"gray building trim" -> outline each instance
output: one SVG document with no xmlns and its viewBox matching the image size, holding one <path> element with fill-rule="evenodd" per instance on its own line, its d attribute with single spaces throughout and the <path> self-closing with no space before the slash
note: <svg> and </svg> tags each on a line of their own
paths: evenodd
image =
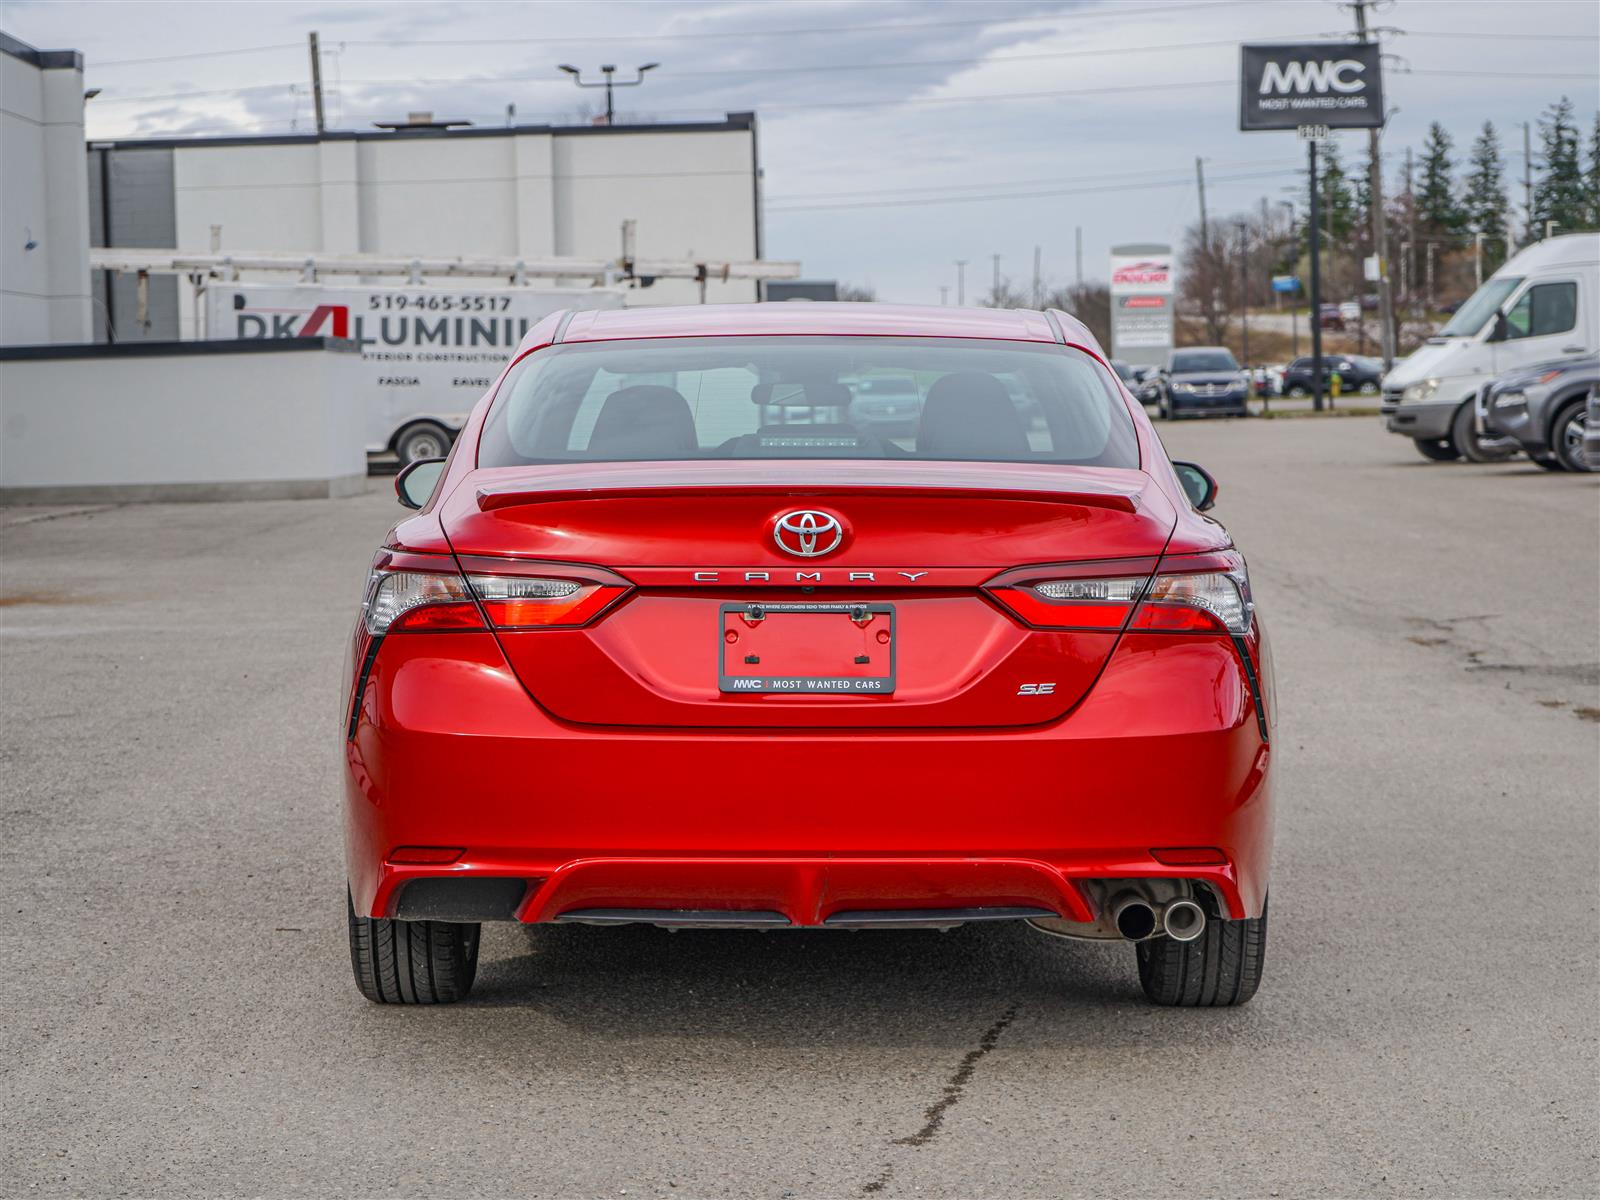
<svg viewBox="0 0 1600 1200">
<path fill-rule="evenodd" d="M 83 69 L 84 61 L 82 53 L 75 50 L 38 50 L 0 30 L 0 51 L 40 69 Z"/>
</svg>

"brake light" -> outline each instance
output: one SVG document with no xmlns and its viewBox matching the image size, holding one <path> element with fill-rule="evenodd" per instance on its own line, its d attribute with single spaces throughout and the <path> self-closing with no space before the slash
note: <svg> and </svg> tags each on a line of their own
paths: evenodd
<svg viewBox="0 0 1600 1200">
<path fill-rule="evenodd" d="M 473 574 L 467 578 L 495 629 L 508 630 L 580 625 L 601 611 L 627 589 L 621 586 L 558 578 Z"/>
<path fill-rule="evenodd" d="M 375 564 L 369 581 L 364 611 L 365 628 L 375 637 L 391 632 L 478 629 L 485 628 L 482 617 L 464 579 L 457 572 L 440 570 L 389 569 Z M 405 559 L 424 557 L 407 555 Z"/>
<path fill-rule="evenodd" d="M 628 581 L 598 569 L 581 568 L 583 577 L 555 577 L 531 573 L 553 565 L 477 557 L 464 560 L 469 573 L 463 575 L 451 556 L 384 550 L 376 556 L 367 584 L 362 616 L 369 633 L 376 637 L 389 633 L 498 629 L 503 630 L 568 627 L 584 624 L 629 590 Z"/>
<path fill-rule="evenodd" d="M 1162 570 L 1150 576 L 1085 577 L 1082 567 L 1064 569 L 1078 573 L 1066 578 L 1029 577 L 1027 572 L 1012 572 L 989 586 L 992 594 L 1027 623 L 1039 628 L 1117 631 L 1126 628 L 1146 631 L 1244 634 L 1250 626 L 1252 607 L 1243 557 L 1232 551 L 1205 555 L 1177 556 L 1161 560 Z"/>
</svg>

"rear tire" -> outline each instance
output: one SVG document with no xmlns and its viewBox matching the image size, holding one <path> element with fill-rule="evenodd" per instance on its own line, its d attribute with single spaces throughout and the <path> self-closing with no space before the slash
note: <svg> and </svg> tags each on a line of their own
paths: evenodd
<svg viewBox="0 0 1600 1200">
<path fill-rule="evenodd" d="M 1178 942 L 1164 935 L 1139 942 L 1136 946 L 1140 983 L 1148 999 L 1157 1005 L 1183 1007 L 1237 1006 L 1248 1002 L 1257 991 L 1263 972 L 1267 938 L 1267 905 L 1264 900 L 1261 917 L 1223 921 L 1210 913 L 1202 934 L 1191 942 Z"/>
<path fill-rule="evenodd" d="M 1585 418 L 1585 401 L 1580 400 L 1563 407 L 1552 422 L 1550 444 L 1562 468 L 1568 471 L 1584 473 L 1600 469 L 1600 463 L 1591 465 L 1583 450 L 1583 442 Z"/>
<path fill-rule="evenodd" d="M 1460 458 L 1460 453 L 1451 437 L 1442 439 L 1413 439 L 1417 451 L 1427 460 L 1438 462 L 1454 461 Z"/>
<path fill-rule="evenodd" d="M 357 916 L 347 888 L 347 914 L 352 967 L 358 989 L 369 1000 L 376 1003 L 417 1004 L 452 1003 L 465 997 L 474 983 L 481 925 L 473 923 L 376 919 Z"/>
<path fill-rule="evenodd" d="M 1450 439 L 1467 460 L 1476 463 L 1488 463 L 1506 461 L 1519 452 L 1518 444 L 1513 440 L 1501 438 L 1484 438 L 1478 433 L 1474 411 L 1470 401 L 1459 408 L 1452 422 Z"/>
</svg>

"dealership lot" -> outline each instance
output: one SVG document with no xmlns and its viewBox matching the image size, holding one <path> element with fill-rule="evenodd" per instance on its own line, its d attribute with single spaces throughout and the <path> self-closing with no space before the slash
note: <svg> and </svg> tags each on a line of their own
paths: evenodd
<svg viewBox="0 0 1600 1200">
<path fill-rule="evenodd" d="M 342 913 L 336 721 L 342 652 L 368 558 L 399 510 L 382 479 L 357 500 L 0 510 L 0 763 L 12 862 L 0 879 L 8 922 L 0 1058 L 0 1194 L 387 1194 L 971 1196 L 1227 1193 L 1302 1195 L 1593 1194 L 1597 1176 L 1595 978 L 1600 959 L 1600 653 L 1594 616 L 1600 557 L 1600 482 L 1519 464 L 1429 466 L 1371 417 L 1162 425 L 1171 453 L 1207 466 L 1223 486 L 1216 512 L 1245 550 L 1275 645 L 1282 716 L 1271 954 L 1260 995 L 1243 1010 L 1154 1010 L 1140 997 L 1129 948 L 1052 941 L 1019 926 L 934 933 L 708 933 L 487 926 L 478 988 L 464 1005 L 424 1010 L 368 1006 L 351 986 Z"/>
</svg>

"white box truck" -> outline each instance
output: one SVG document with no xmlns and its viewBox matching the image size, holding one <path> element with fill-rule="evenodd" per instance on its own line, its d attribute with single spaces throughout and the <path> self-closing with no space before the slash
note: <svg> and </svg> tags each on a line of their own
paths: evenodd
<svg viewBox="0 0 1600 1200">
<path fill-rule="evenodd" d="M 1450 321 L 1418 350 L 1393 368 L 1383 381 L 1382 410 L 1388 431 L 1412 438 L 1422 456 L 1440 461 L 1481 456 L 1474 403 L 1482 386 L 1513 369 L 1600 351 L 1600 233 L 1561 235 L 1534 244 L 1514 255 L 1457 310 Z"/>
<path fill-rule="evenodd" d="M 445 454 L 470 410 L 494 380 L 527 329 L 554 310 L 622 307 L 624 292 L 605 288 L 453 287 L 436 282 L 423 286 L 352 286 L 231 282 L 208 286 L 206 336 L 213 339 L 339 336 L 359 342 L 363 364 L 361 392 L 351 400 L 365 405 L 368 454 L 395 453 L 403 463 Z"/>
</svg>

